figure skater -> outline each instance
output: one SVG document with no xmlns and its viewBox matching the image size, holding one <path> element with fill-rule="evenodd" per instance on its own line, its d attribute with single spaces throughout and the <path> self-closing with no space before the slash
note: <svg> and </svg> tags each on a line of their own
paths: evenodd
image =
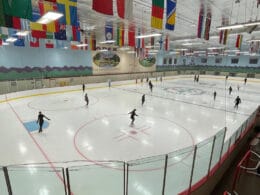
<svg viewBox="0 0 260 195">
<path fill-rule="evenodd" d="M 85 97 L 86 104 L 88 107 L 89 101 L 88 94 L 86 92 Z"/>
<path fill-rule="evenodd" d="M 229 90 L 229 95 L 231 95 L 232 91 L 232 87 L 230 85 Z"/>
<path fill-rule="evenodd" d="M 149 84 L 150 91 L 152 92 L 153 88 L 153 83 L 152 85 L 151 79 L 148 84 Z"/>
<path fill-rule="evenodd" d="M 215 90 L 213 94 L 214 101 L 215 101 L 217 93 Z"/>
<path fill-rule="evenodd" d="M 239 96 L 237 96 L 235 100 L 235 104 L 234 108 L 238 109 L 238 106 L 241 102 L 241 100 Z"/>
<path fill-rule="evenodd" d="M 145 94 L 142 95 L 141 103 L 142 101 L 142 107 L 145 101 Z"/>
<path fill-rule="evenodd" d="M 42 127 L 44 122 L 44 118 L 48 119 L 46 120 L 51 120 L 49 118 L 41 113 L 41 110 L 38 115 L 38 119 L 37 122 L 39 125 L 39 131 L 37 132 L 41 133 L 42 131 Z"/>
<path fill-rule="evenodd" d="M 83 94 L 85 91 L 85 84 L 83 82 L 82 87 Z"/>
<path fill-rule="evenodd" d="M 132 121 L 131 120 L 131 125 L 133 125 L 135 120 L 135 116 L 139 116 L 136 114 L 136 109 L 133 110 L 127 114 L 130 114 L 130 117 Z"/>
</svg>

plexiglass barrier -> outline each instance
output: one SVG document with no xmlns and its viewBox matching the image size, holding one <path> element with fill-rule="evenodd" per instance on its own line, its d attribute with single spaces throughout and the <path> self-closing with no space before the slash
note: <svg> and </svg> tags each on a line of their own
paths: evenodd
<svg viewBox="0 0 260 195">
<path fill-rule="evenodd" d="M 168 154 L 156 156 L 125 162 L 98 162 L 90 164 L 86 162 L 76 166 L 69 164 L 65 167 L 47 166 L 46 167 L 33 165 L 23 166 L 8 166 L 1 169 L 0 174 L 0 194 L 7 195 L 26 195 L 30 194 L 37 195 L 98 195 L 110 194 L 117 195 L 166 195 L 189 194 L 194 188 L 194 186 L 198 186 L 205 181 L 224 160 L 227 155 L 233 150 L 235 146 L 248 130 L 254 124 L 258 109 L 249 116 L 249 118 L 234 132 L 229 139 L 225 138 L 226 132 L 226 128 L 224 128 L 215 135 L 194 146 L 188 147 Z"/>
</svg>

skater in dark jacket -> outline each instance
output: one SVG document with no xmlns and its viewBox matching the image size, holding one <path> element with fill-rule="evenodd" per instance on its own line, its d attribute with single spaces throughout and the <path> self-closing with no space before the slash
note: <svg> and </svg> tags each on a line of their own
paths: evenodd
<svg viewBox="0 0 260 195">
<path fill-rule="evenodd" d="M 135 116 L 139 116 L 136 114 L 136 109 L 133 110 L 127 114 L 130 114 L 130 117 L 132 121 L 131 120 L 131 125 L 133 125 L 135 120 Z"/>
<path fill-rule="evenodd" d="M 237 96 L 237 98 L 235 100 L 235 104 L 234 108 L 237 108 L 238 110 L 238 106 L 241 102 L 241 100 L 239 96 Z"/>
<path fill-rule="evenodd" d="M 39 131 L 37 132 L 41 133 L 42 131 L 42 127 L 44 122 L 44 118 L 48 119 L 46 120 L 51 120 L 49 118 L 44 115 L 40 112 L 39 111 L 37 123 L 39 124 Z"/>
<path fill-rule="evenodd" d="M 145 94 L 142 95 L 141 103 L 142 101 L 142 107 L 145 101 Z"/>
</svg>

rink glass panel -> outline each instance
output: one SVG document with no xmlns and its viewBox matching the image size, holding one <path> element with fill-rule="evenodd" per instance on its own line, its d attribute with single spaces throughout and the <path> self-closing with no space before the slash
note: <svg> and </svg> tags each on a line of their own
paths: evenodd
<svg viewBox="0 0 260 195">
<path fill-rule="evenodd" d="M 97 165 L 95 164 L 91 165 L 72 167 L 68 168 L 69 174 L 71 193 L 78 195 L 84 195 L 88 194 L 93 195 L 102 195 L 106 194 L 117 195 L 124 195 L 124 162 L 113 162 L 101 163 L 101 162 Z"/>
<path fill-rule="evenodd" d="M 215 135 L 215 139 L 214 146 L 212 155 L 211 164 L 211 170 L 219 161 L 221 156 L 223 141 L 225 138 L 225 129 L 224 129 L 220 131 Z"/>
<path fill-rule="evenodd" d="M 194 151 L 194 147 L 190 147 L 185 149 L 168 154 L 168 159 L 166 176 L 165 191 L 165 195 L 170 195 L 177 194 L 182 191 L 183 191 L 189 187 L 193 159 Z"/>
<path fill-rule="evenodd" d="M 128 195 L 133 195 L 156 194 L 160 194 L 162 193 L 163 183 L 164 174 L 165 160 L 166 155 L 159 155 L 161 156 L 156 156 L 128 162 L 129 166 L 128 173 Z"/>
<path fill-rule="evenodd" d="M 210 162 L 211 150 L 212 152 L 213 137 L 212 137 L 198 144 L 197 145 L 197 149 L 195 159 L 194 169 L 193 170 L 192 185 L 196 183 L 201 179 L 208 174 L 208 169 Z"/>
<path fill-rule="evenodd" d="M 63 172 L 63 168 L 61 168 L 55 167 L 55 171 L 53 168 L 45 167 L 27 166 L 29 167 L 8 167 L 8 171 L 11 185 L 13 194 L 26 195 L 48 194 L 49 195 L 61 195 L 65 194 L 64 181 Z"/>
</svg>

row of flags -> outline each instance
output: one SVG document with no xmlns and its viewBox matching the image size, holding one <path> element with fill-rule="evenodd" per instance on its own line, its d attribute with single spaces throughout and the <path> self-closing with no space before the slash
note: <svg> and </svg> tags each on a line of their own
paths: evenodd
<svg viewBox="0 0 260 195">
<path fill-rule="evenodd" d="M 211 23 L 212 15 L 211 9 L 209 7 L 205 8 L 204 4 L 201 4 L 200 8 L 198 21 L 197 36 L 199 38 L 204 38 L 205 40 L 209 40 L 209 36 Z"/>
<path fill-rule="evenodd" d="M 163 0 L 152 0 L 151 21 L 151 27 L 158 29 L 163 29 L 163 25 L 164 5 L 165 1 Z M 133 0 L 116 0 L 116 5 L 118 16 L 123 19 L 132 19 L 133 15 Z M 176 14 L 176 4 L 177 0 L 166 0 L 166 20 L 165 29 L 170 30 L 174 30 Z M 93 0 L 92 3 L 92 9 L 96 11 L 97 12 L 108 15 L 114 15 L 113 6 L 113 0 Z"/>
</svg>

